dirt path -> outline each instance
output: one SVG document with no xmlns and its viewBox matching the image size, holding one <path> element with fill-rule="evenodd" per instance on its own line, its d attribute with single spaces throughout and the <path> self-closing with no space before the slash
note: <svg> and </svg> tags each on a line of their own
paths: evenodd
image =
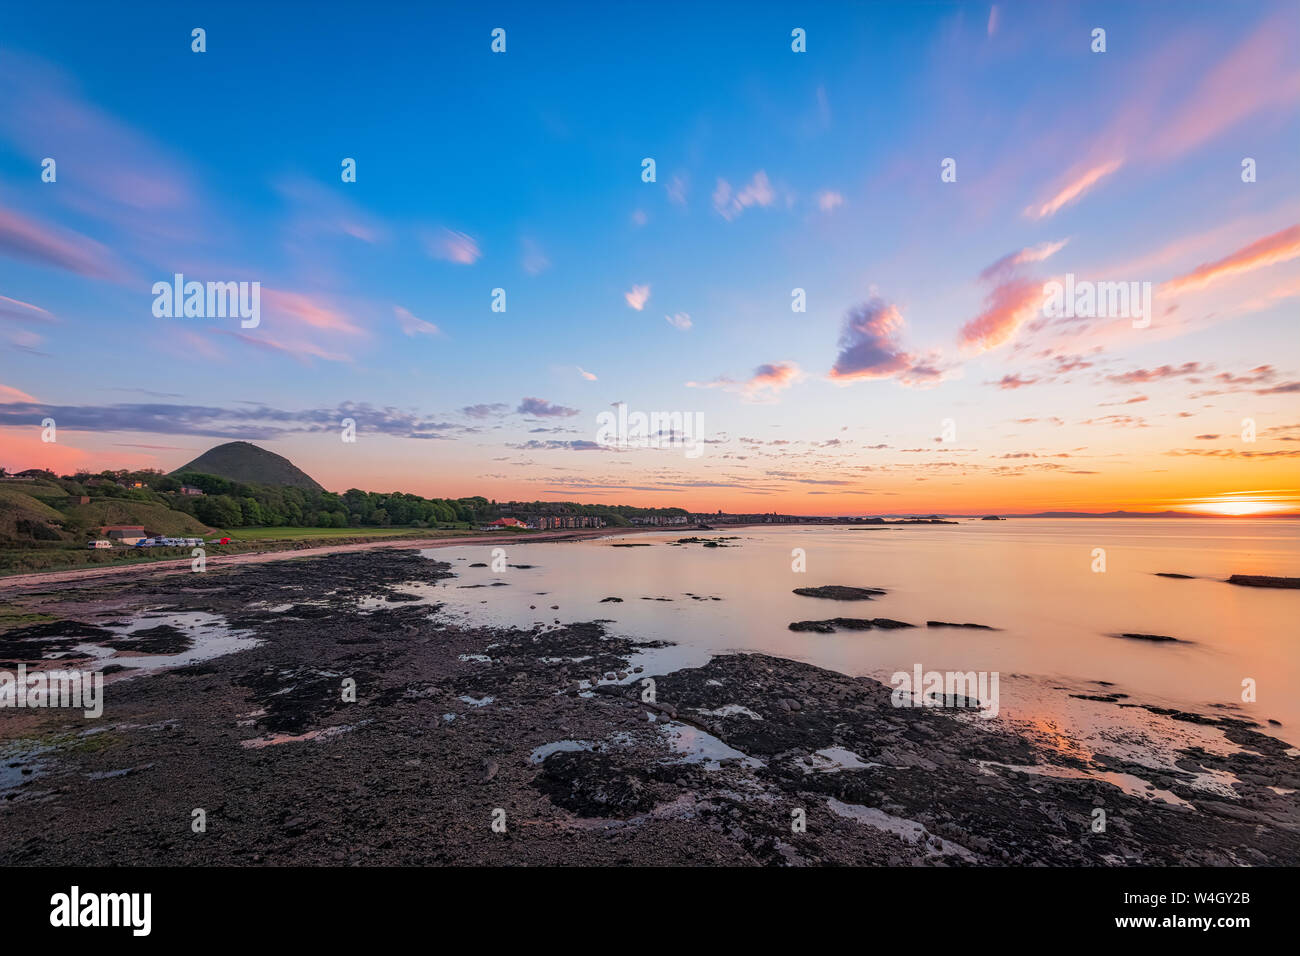
<svg viewBox="0 0 1300 956">
<path fill-rule="evenodd" d="M 227 555 L 211 554 L 207 555 L 207 568 L 212 569 L 350 552 L 384 549 L 436 548 L 488 543 L 507 544 L 562 541 L 659 531 L 670 531 L 675 529 L 651 527 L 624 527 L 597 529 L 580 529 L 533 535 L 494 533 L 473 536 L 422 538 L 398 538 L 311 547 L 261 551 Z M 0 595 L 64 586 L 74 587 L 86 582 L 128 575 L 144 576 L 189 573 L 192 559 L 185 557 L 146 565 L 132 564 L 19 574 L 0 578 Z"/>
</svg>

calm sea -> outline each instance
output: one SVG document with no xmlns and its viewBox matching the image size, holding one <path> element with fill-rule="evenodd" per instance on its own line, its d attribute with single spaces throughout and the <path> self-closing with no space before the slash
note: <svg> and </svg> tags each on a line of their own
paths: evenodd
<svg viewBox="0 0 1300 956">
<path fill-rule="evenodd" d="M 476 623 L 522 626 L 607 618 L 615 632 L 677 642 L 640 660 L 649 674 L 704 663 L 713 653 L 759 651 L 887 681 L 896 670 L 995 671 L 1001 675 L 1000 720 L 1013 722 L 1043 743 L 1080 753 L 1159 754 L 1193 743 L 1219 747 L 1221 735 L 1190 724 L 1153 719 L 1145 710 L 1081 699 L 1071 694 L 1121 693 L 1123 701 L 1283 723 L 1266 731 L 1296 745 L 1300 741 L 1300 592 L 1231 586 L 1223 580 L 1233 573 L 1300 576 L 1299 526 L 1295 521 L 1199 519 L 1013 519 L 863 530 L 827 527 L 780 527 L 632 535 L 587 541 L 504 545 L 507 564 L 534 566 L 493 571 L 491 546 L 433 549 L 427 556 L 452 563 L 459 577 L 433 589 L 449 615 Z M 799 633 L 788 630 L 790 622 L 835 617 L 886 617 L 919 625 L 916 629 Z M 881 588 L 888 593 L 870 602 L 840 602 L 794 595 L 793 588 L 833 584 Z M 1113 637 L 1123 631 L 1170 636 L 1182 643 L 1150 643 Z M 925 628 L 927 620 L 989 625 L 998 631 Z M 693 535 L 735 538 L 716 548 L 672 542 Z M 1242 701 L 1245 680 L 1254 681 L 1256 702 Z M 1187 580 L 1161 578 L 1157 571 L 1193 575 Z M 795 571 L 800 548 L 806 570 Z"/>
</svg>

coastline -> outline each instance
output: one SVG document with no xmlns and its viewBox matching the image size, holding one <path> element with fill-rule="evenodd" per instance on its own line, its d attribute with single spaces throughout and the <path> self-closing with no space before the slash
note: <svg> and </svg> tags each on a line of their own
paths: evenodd
<svg viewBox="0 0 1300 956">
<path fill-rule="evenodd" d="M 402 537 L 317 546 L 297 543 L 290 547 L 224 555 L 218 552 L 206 558 L 208 570 L 361 551 L 392 549 L 424 549 L 479 544 L 508 544 L 563 541 L 666 530 L 658 527 L 632 527 L 626 528 L 578 529 L 529 535 L 504 532 L 473 535 L 424 538 Z M 127 575 L 164 575 L 191 572 L 191 557 L 156 561 L 147 565 L 127 564 L 37 572 L 25 572 L 0 577 L 0 593 L 30 591 L 63 584 L 75 586 L 81 582 Z"/>
<path fill-rule="evenodd" d="M 449 622 L 399 586 L 454 580 L 449 566 L 420 557 L 406 541 L 400 548 L 365 548 L 220 566 L 181 585 L 156 575 L 27 597 L 30 608 L 99 628 L 144 614 L 152 640 L 184 638 L 166 631 L 166 615 L 212 615 L 261 643 L 183 666 L 105 684 L 106 715 L 98 721 L 56 710 L 7 711 L 1 747 L 9 773 L 0 812 L 0 856 L 6 864 L 430 864 L 1033 865 L 1283 865 L 1300 861 L 1300 811 L 1292 793 L 1300 784 L 1292 749 L 1239 718 L 1174 712 L 1163 716 L 1212 729 L 1236 745 L 1221 752 L 1190 748 L 1171 769 L 1114 764 L 1115 776 L 1141 776 L 1158 795 L 1146 797 L 1083 773 L 1077 756 L 1051 751 L 992 723 L 937 708 L 896 708 L 884 684 L 765 654 L 721 654 L 702 666 L 657 675 L 639 670 L 638 654 L 657 643 L 611 635 L 598 621 L 512 630 Z M 71 638 L 52 630 L 8 639 L 7 652 Z M 1203 788 L 1205 779 L 1233 777 L 1232 794 Z M 190 830 L 195 808 L 206 810 L 207 832 Z M 343 679 L 356 681 L 355 703 L 339 695 Z M 655 680 L 655 702 L 641 700 L 644 678 Z M 1096 810 L 1104 811 L 1107 829 L 1093 832 Z M 504 833 L 491 828 L 496 811 L 504 813 Z M 791 829 L 797 811 L 807 827 Z"/>
</svg>

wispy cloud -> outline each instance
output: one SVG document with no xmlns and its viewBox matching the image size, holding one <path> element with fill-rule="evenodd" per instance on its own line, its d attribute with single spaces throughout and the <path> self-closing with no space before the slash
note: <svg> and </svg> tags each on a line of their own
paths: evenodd
<svg viewBox="0 0 1300 956">
<path fill-rule="evenodd" d="M 103 279 L 117 278 L 120 274 L 107 249 L 98 242 L 71 232 L 41 225 L 10 210 L 0 209 L 0 254 L 44 266 L 68 271 L 88 278 Z"/>
<path fill-rule="evenodd" d="M 394 311 L 403 332 L 409 337 L 417 335 L 440 335 L 441 331 L 436 324 L 428 322 L 417 317 L 401 306 L 394 306 Z"/>
<path fill-rule="evenodd" d="M 482 256 L 477 240 L 465 233 L 443 228 L 438 234 L 425 237 L 425 249 L 431 257 L 463 265 L 472 265 Z"/>
<path fill-rule="evenodd" d="M 539 275 L 550 267 L 551 263 L 537 242 L 529 238 L 523 238 L 522 243 L 522 268 L 530 275 L 535 276 Z"/>
<path fill-rule="evenodd" d="M 1022 265 L 1044 261 L 1066 246 L 1068 239 L 1052 242 L 1046 242 L 1030 247 L 1020 249 L 1003 257 L 984 269 L 979 276 L 983 280 L 999 279 Z"/>
<path fill-rule="evenodd" d="M 173 404 L 58 405 L 19 401 L 0 404 L 0 427 L 37 424 L 43 417 L 54 417 L 62 430 L 103 433 L 131 432 L 167 435 L 196 435 L 232 439 L 268 439 L 292 434 L 334 432 L 343 418 L 354 418 L 365 431 L 401 437 L 423 438 L 448 436 L 464 427 L 451 423 L 434 421 L 404 410 L 347 402 L 334 407 L 292 410 L 252 403 L 231 407 Z"/>
<path fill-rule="evenodd" d="M 1217 261 L 1201 265 L 1190 272 L 1162 284 L 1161 292 L 1169 294 L 1201 288 L 1213 282 L 1300 257 L 1300 225 L 1295 225 L 1258 240 Z"/>
<path fill-rule="evenodd" d="M 263 288 L 261 294 L 273 313 L 281 315 L 318 330 L 347 333 L 352 335 L 360 334 L 363 330 L 344 315 L 306 294 Z"/>
<path fill-rule="evenodd" d="M 22 322 L 33 321 L 44 323 L 51 323 L 55 321 L 53 316 L 48 310 L 27 302 L 5 296 L 0 295 L 0 319 L 8 319 Z"/>
<path fill-rule="evenodd" d="M 718 179 L 712 198 L 715 210 L 726 219 L 730 221 L 736 218 L 746 209 L 753 206 L 766 207 L 772 204 L 775 198 L 775 193 L 764 170 L 758 170 L 749 183 L 734 193 L 731 184 L 723 178 Z"/>
<path fill-rule="evenodd" d="M 672 315 L 665 315 L 665 319 L 669 324 L 678 329 L 684 331 L 690 330 L 693 325 L 690 315 L 684 312 L 679 312 Z"/>
<path fill-rule="evenodd" d="M 689 388 L 717 389 L 740 394 L 746 401 L 763 403 L 775 401 L 778 394 L 797 382 L 804 376 L 797 363 L 785 361 L 763 364 L 757 367 L 748 379 L 740 381 L 723 375 L 708 382 L 689 381 L 685 383 Z"/>
<path fill-rule="evenodd" d="M 1209 370 L 1200 363 L 1196 362 L 1186 362 L 1179 366 L 1167 365 L 1147 369 L 1141 368 L 1122 373 L 1107 376 L 1108 381 L 1126 385 L 1146 383 L 1176 377 L 1182 377 L 1200 374 Z"/>
<path fill-rule="evenodd" d="M 829 213 L 840 206 L 844 205 L 844 198 L 842 194 L 836 191 L 828 190 L 823 190 L 817 194 L 816 201 L 819 209 L 823 212 Z"/>
<path fill-rule="evenodd" d="M 1078 200 L 1099 182 L 1119 169 L 1123 164 L 1122 160 L 1114 159 L 1071 174 L 1067 181 L 1048 199 L 1040 205 L 1029 207 L 1026 212 L 1031 218 L 1040 219 L 1052 216 L 1062 208 Z"/>
</svg>

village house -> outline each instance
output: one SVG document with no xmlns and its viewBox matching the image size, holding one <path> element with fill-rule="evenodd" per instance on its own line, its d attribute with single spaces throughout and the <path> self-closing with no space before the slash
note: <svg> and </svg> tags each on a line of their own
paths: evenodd
<svg viewBox="0 0 1300 956">
<path fill-rule="evenodd" d="M 200 489 L 196 487 L 188 485 L 182 485 L 179 493 L 183 495 L 192 496 L 203 496 L 205 493 Z"/>
<path fill-rule="evenodd" d="M 643 526 L 677 526 L 691 523 L 690 515 L 650 515 L 652 516 L 632 517 L 628 520 L 634 525 Z"/>
<path fill-rule="evenodd" d="M 482 530 L 521 529 L 528 527 L 525 523 L 516 518 L 510 517 L 505 517 L 492 522 L 482 527 Z"/>
<path fill-rule="evenodd" d="M 582 515 L 530 515 L 527 520 L 527 527 L 540 530 L 576 528 L 597 528 L 604 527 L 604 519 L 596 516 Z"/>
</svg>

